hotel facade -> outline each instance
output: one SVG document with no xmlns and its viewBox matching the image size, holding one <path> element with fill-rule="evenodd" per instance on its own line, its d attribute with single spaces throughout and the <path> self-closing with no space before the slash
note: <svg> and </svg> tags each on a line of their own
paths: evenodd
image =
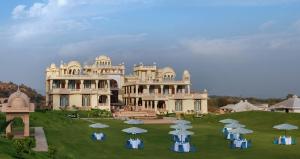
<svg viewBox="0 0 300 159">
<path fill-rule="evenodd" d="M 61 62 L 59 67 L 52 63 L 46 70 L 46 101 L 47 105 L 55 110 L 63 108 L 67 109 L 74 107 L 87 110 L 92 109 L 119 110 L 120 108 L 135 111 L 152 111 L 156 113 L 197 113 L 204 114 L 208 113 L 207 102 L 208 95 L 206 89 L 202 92 L 196 93 L 191 93 L 191 81 L 190 74 L 186 69 L 179 80 L 177 80 L 175 71 L 171 67 L 159 68 L 155 64 L 148 66 L 141 64 L 134 66 L 132 75 L 125 75 L 125 67 L 124 63 L 114 66 L 110 58 L 106 56 L 100 56 L 95 58 L 94 64 L 82 66 L 78 61 L 72 61 L 68 63 Z"/>
</svg>

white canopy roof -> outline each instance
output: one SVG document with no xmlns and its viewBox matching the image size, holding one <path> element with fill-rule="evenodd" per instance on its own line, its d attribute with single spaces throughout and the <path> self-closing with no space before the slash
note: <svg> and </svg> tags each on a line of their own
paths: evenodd
<svg viewBox="0 0 300 159">
<path fill-rule="evenodd" d="M 221 109 L 226 109 L 230 110 L 234 112 L 250 111 L 257 110 L 262 110 L 262 109 L 248 102 L 247 100 L 243 101 L 241 100 L 239 103 L 235 104 L 231 104 L 221 107 Z"/>
<path fill-rule="evenodd" d="M 295 94 L 294 96 L 288 99 L 274 105 L 269 108 L 271 109 L 300 109 L 300 98 L 298 98 Z"/>
</svg>

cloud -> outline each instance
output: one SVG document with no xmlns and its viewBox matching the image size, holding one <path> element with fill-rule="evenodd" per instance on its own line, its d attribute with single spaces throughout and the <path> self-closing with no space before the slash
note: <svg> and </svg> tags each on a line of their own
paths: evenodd
<svg viewBox="0 0 300 159">
<path fill-rule="evenodd" d="M 276 25 L 276 22 L 273 20 L 269 20 L 271 21 L 267 21 L 262 24 L 259 26 L 259 30 L 264 31 L 266 31 L 270 29 L 275 25 Z"/>
<path fill-rule="evenodd" d="M 187 50 L 192 53 L 198 55 L 210 55 L 208 56 L 221 55 L 225 56 L 228 55 L 254 54 L 258 53 L 267 53 L 278 52 L 282 51 L 282 53 L 293 50 L 300 50 L 300 46 L 298 44 L 300 41 L 299 33 L 290 33 L 285 32 L 281 33 L 270 33 L 268 34 L 258 33 L 254 35 L 249 35 L 234 37 L 219 38 L 209 39 L 202 38 L 196 39 L 185 39 L 180 41 L 180 45 Z"/>
</svg>

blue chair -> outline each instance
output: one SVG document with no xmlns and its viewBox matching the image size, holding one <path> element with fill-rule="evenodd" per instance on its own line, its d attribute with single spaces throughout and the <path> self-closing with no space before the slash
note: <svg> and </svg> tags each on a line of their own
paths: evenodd
<svg viewBox="0 0 300 159">
<path fill-rule="evenodd" d="M 230 148 L 233 149 L 235 148 L 234 141 L 230 141 Z"/>
<path fill-rule="evenodd" d="M 191 137 L 189 136 L 187 136 L 184 141 L 185 142 L 190 142 L 191 141 Z"/>
<path fill-rule="evenodd" d="M 91 136 L 91 139 L 94 141 L 96 141 L 96 139 L 93 133 Z"/>
<path fill-rule="evenodd" d="M 132 149 L 132 145 L 131 145 L 130 141 L 127 140 L 126 143 L 126 145 L 125 145 L 127 149 Z"/>
<path fill-rule="evenodd" d="M 240 141 L 241 140 L 245 139 L 244 138 L 244 137 L 241 133 L 239 136 Z"/>
<path fill-rule="evenodd" d="M 248 145 L 247 147 L 249 148 L 252 147 L 252 140 L 248 140 L 247 146 Z"/>
<path fill-rule="evenodd" d="M 195 146 L 191 146 L 190 148 L 190 152 L 196 152 L 196 147 Z"/>
<path fill-rule="evenodd" d="M 103 136 L 101 140 L 102 141 L 106 140 L 106 135 L 104 133 Z"/>
<path fill-rule="evenodd" d="M 175 145 L 173 143 L 170 148 L 171 151 L 175 152 Z"/>
<path fill-rule="evenodd" d="M 273 142 L 273 144 L 279 144 L 278 138 L 275 138 Z"/>
<path fill-rule="evenodd" d="M 295 145 L 296 143 L 296 139 L 294 138 L 292 138 L 292 144 Z"/>
<path fill-rule="evenodd" d="M 286 145 L 285 138 L 281 138 L 281 144 Z"/>
<path fill-rule="evenodd" d="M 247 149 L 246 142 L 242 142 L 241 149 Z"/>
<path fill-rule="evenodd" d="M 229 133 L 227 129 L 225 129 L 224 132 L 224 136 L 227 137 L 228 133 Z"/>
<path fill-rule="evenodd" d="M 178 152 L 184 152 L 184 150 L 183 145 L 179 145 L 178 150 Z"/>
<path fill-rule="evenodd" d="M 231 141 L 236 140 L 234 138 L 234 134 L 230 134 L 230 140 L 233 140 Z"/>
<path fill-rule="evenodd" d="M 142 140 L 141 142 L 138 146 L 138 149 L 143 149 L 144 148 L 144 144 Z"/>
</svg>

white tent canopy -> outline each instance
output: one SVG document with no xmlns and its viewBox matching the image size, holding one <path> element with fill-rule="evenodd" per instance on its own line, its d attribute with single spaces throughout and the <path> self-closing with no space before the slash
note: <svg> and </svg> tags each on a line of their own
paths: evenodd
<svg viewBox="0 0 300 159">
<path fill-rule="evenodd" d="M 220 109 L 227 110 L 234 112 L 252 111 L 259 110 L 263 110 L 257 106 L 254 105 L 250 103 L 246 100 L 245 101 L 241 100 L 239 103 L 235 104 L 231 104 L 221 107 L 220 108 Z"/>
<path fill-rule="evenodd" d="M 270 110 L 283 109 L 287 109 L 300 112 L 300 98 L 298 98 L 295 94 L 293 97 L 289 98 L 288 99 L 274 105 L 269 108 Z"/>
</svg>

